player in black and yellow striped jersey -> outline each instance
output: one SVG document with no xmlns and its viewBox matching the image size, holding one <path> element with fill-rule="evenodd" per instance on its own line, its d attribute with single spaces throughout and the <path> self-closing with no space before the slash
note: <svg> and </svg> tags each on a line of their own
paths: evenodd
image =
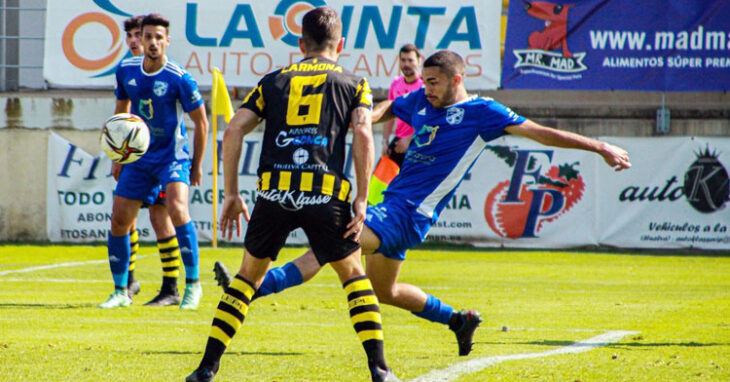
<svg viewBox="0 0 730 382">
<path fill-rule="evenodd" d="M 379 304 L 369 279 L 365 275 L 360 258 L 361 251 L 358 241 L 365 215 L 369 179 L 374 158 L 371 122 L 372 97 L 367 80 L 349 73 L 336 63 L 343 46 L 342 23 L 335 11 L 325 6 L 308 11 L 302 19 L 302 37 L 299 43 L 305 58 L 301 61 L 266 75 L 246 98 L 227 128 L 223 139 L 225 198 L 221 219 L 221 232 L 231 238 L 234 225 L 240 236 L 241 214 L 249 221 L 245 239 L 244 259 L 238 273 L 224 291 L 216 311 L 203 357 L 197 369 L 186 378 L 188 382 L 211 381 L 217 372 L 223 354 L 248 314 L 249 305 L 267 270 L 278 254 L 291 230 L 303 228 L 320 264 L 329 263 L 337 273 L 346 294 L 352 323 L 366 353 L 372 381 L 397 381 L 385 362 L 382 327 Z M 258 125 L 259 118 L 266 121 L 258 172 L 259 177 L 256 204 L 249 220 L 248 209 L 239 194 L 237 168 L 240 158 L 243 137 Z M 357 193 L 351 203 L 351 185 L 344 172 L 346 134 L 351 127 L 353 131 L 352 149 Z"/>
</svg>

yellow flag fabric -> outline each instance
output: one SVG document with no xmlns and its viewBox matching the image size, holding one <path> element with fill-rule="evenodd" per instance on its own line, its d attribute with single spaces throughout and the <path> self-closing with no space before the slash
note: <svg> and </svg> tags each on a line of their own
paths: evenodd
<svg viewBox="0 0 730 382">
<path fill-rule="evenodd" d="M 213 82 L 211 98 L 212 117 L 215 117 L 219 115 L 223 116 L 226 123 L 229 122 L 233 114 L 233 109 L 229 94 L 222 75 L 218 69 L 219 68 L 213 68 Z"/>
</svg>

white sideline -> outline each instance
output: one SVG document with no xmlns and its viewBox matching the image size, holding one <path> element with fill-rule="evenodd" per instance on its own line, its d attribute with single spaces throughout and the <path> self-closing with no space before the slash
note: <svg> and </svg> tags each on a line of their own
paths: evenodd
<svg viewBox="0 0 730 382">
<path fill-rule="evenodd" d="M 108 263 L 108 258 L 103 260 L 96 260 L 77 262 L 73 262 L 61 263 L 39 266 L 10 270 L 4 271 L 0 271 L 0 276 L 17 273 L 26 273 L 33 272 L 38 270 L 42 270 L 82 265 L 95 264 L 104 264 Z M 148 256 L 144 255 L 142 256 L 137 256 L 137 259 L 142 259 Z"/>
<path fill-rule="evenodd" d="M 572 354 L 586 352 L 596 348 L 604 346 L 617 341 L 626 336 L 638 333 L 634 331 L 609 331 L 600 335 L 563 347 L 542 352 L 516 354 L 478 358 L 456 364 L 440 370 L 434 370 L 428 373 L 410 380 L 409 382 L 441 382 L 452 381 L 466 374 L 474 373 L 499 363 L 512 360 L 527 359 L 545 357 L 564 354 Z"/>
</svg>

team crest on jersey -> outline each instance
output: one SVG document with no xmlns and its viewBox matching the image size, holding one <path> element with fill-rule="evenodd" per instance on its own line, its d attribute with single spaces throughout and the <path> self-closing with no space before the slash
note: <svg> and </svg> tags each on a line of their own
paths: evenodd
<svg viewBox="0 0 730 382">
<path fill-rule="evenodd" d="M 139 115 L 140 115 L 146 119 L 149 120 L 153 119 L 154 115 L 154 111 L 151 99 L 143 100 L 142 98 L 139 102 L 138 109 Z"/>
<path fill-rule="evenodd" d="M 155 95 L 159 97 L 163 96 L 167 93 L 168 87 L 168 83 L 161 81 L 155 81 L 153 85 L 153 91 Z"/>
<path fill-rule="evenodd" d="M 447 112 L 446 121 L 451 125 L 455 125 L 461 123 L 463 119 L 464 115 L 464 108 L 452 107 L 447 110 Z"/>
<path fill-rule="evenodd" d="M 420 130 L 418 134 L 416 135 L 414 140 L 417 147 L 421 147 L 426 146 L 431 144 L 435 137 L 440 126 L 433 126 L 423 125 Z M 428 133 L 427 138 L 423 136 Z"/>
</svg>

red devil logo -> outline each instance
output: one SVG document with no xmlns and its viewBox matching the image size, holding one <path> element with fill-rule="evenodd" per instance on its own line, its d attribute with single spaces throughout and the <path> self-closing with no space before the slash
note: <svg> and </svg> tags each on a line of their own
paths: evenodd
<svg viewBox="0 0 730 382">
<path fill-rule="evenodd" d="M 574 57 L 567 47 L 567 27 L 568 11 L 574 4 L 560 5 L 544 1 L 524 2 L 528 15 L 545 21 L 545 28 L 541 31 L 537 31 L 530 34 L 528 38 L 528 47 L 531 49 L 540 49 L 548 51 L 557 49 L 562 47 L 562 53 L 564 57 Z"/>
</svg>

